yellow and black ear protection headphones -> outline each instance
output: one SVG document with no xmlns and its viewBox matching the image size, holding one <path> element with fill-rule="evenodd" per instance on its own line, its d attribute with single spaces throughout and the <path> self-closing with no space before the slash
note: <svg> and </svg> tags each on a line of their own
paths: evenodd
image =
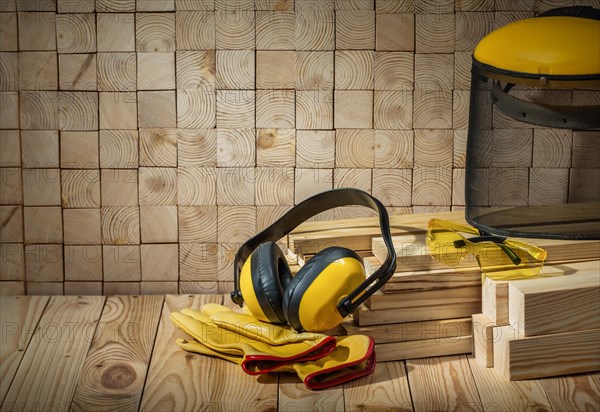
<svg viewBox="0 0 600 412">
<path fill-rule="evenodd" d="M 322 332 L 333 328 L 383 285 L 394 273 L 396 266 L 396 255 L 392 242 L 387 211 L 380 201 L 362 190 L 345 188 L 327 191 L 304 200 L 267 228 L 250 239 L 239 248 L 234 261 L 234 290 L 231 294 L 232 301 L 241 306 L 245 302 L 251 313 L 262 321 L 279 324 L 288 323 L 298 331 Z M 317 253 L 293 277 L 284 255 L 275 242 L 280 239 L 309 218 L 329 209 L 349 205 L 358 205 L 370 208 L 378 212 L 381 233 L 387 248 L 387 256 L 381 267 L 367 278 L 361 258 L 354 251 L 340 247 L 329 247 Z"/>
</svg>

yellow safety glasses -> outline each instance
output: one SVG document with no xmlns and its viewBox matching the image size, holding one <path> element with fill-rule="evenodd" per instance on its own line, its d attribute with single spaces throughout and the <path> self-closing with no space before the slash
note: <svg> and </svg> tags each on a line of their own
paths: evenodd
<svg viewBox="0 0 600 412">
<path fill-rule="evenodd" d="M 431 256 L 438 261 L 450 266 L 456 266 L 469 254 L 474 255 L 484 275 L 495 280 L 512 280 L 532 277 L 538 275 L 547 256 L 546 251 L 536 246 L 508 238 L 484 234 L 474 227 L 464 225 L 438 219 L 430 219 L 428 226 L 426 244 Z M 465 235 L 474 235 L 466 238 Z"/>
</svg>

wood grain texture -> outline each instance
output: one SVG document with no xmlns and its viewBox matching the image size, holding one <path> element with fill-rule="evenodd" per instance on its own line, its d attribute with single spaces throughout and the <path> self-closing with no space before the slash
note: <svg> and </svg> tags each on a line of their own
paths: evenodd
<svg viewBox="0 0 600 412">
<path fill-rule="evenodd" d="M 470 410 L 483 410 L 484 406 L 478 396 L 475 381 L 471 374 L 468 361 L 465 356 L 452 356 L 448 357 L 407 361 L 408 377 L 411 383 L 411 390 L 415 411 L 444 410 L 454 409 L 459 410 L 465 409 Z"/>
<path fill-rule="evenodd" d="M 365 50 L 340 50 L 335 52 L 335 89 L 340 90 L 369 90 L 373 88 L 373 72 L 374 52 Z"/>
<path fill-rule="evenodd" d="M 381 51 L 415 51 L 415 15 L 402 11 L 398 13 L 392 12 L 385 14 L 378 11 L 376 19 L 376 50 Z M 397 3 L 396 6 L 405 7 L 413 2 L 388 2 L 391 4 Z M 378 0 L 377 5 L 378 9 L 381 2 Z"/>
<path fill-rule="evenodd" d="M 593 410 L 600 407 L 600 373 L 591 373 L 576 375 L 557 377 L 545 379 L 541 381 L 551 405 L 554 410 Z"/>
<path fill-rule="evenodd" d="M 173 243 L 178 241 L 178 231 L 177 206 L 140 206 L 140 234 L 142 243 Z"/>
<path fill-rule="evenodd" d="M 57 15 L 56 20 L 57 49 L 59 53 L 85 53 L 96 52 L 96 23 L 95 14 L 89 13 L 83 13 L 81 14 L 61 14 Z"/>
<path fill-rule="evenodd" d="M 488 368 L 493 367 L 494 357 L 493 358 L 494 329 L 496 325 L 490 318 L 483 314 L 473 314 L 472 317 L 473 339 L 473 355 L 476 361 L 480 363 L 483 366 Z"/>
<path fill-rule="evenodd" d="M 334 53 L 323 51 L 307 51 L 303 52 L 296 52 L 295 63 L 295 86 L 296 90 L 329 90 L 333 89 L 334 81 Z"/>
<path fill-rule="evenodd" d="M 33 332 L 36 328 L 49 299 L 47 296 L 32 296 L 28 297 L 18 296 L 3 296 L 0 302 L 0 321 L 3 326 L 3 341 L 0 347 L 0 363 L 2 367 L 0 370 L 0 401 L 4 399 L 15 376 L 27 348 L 33 336 Z"/>
<path fill-rule="evenodd" d="M 131 91 L 135 90 L 137 82 L 136 65 L 136 53 L 116 53 L 97 53 L 97 76 L 98 90 L 103 91 Z"/>
<path fill-rule="evenodd" d="M 296 10 L 295 17 L 295 50 L 333 50 L 335 47 L 335 19 L 334 12 L 330 10 Z"/>
<path fill-rule="evenodd" d="M 232 10 L 217 10 L 215 14 L 216 28 L 216 47 L 219 49 L 244 50 L 249 50 L 255 48 L 255 14 L 253 10 L 246 10 L 240 8 Z"/>
<path fill-rule="evenodd" d="M 261 50 L 293 50 L 295 45 L 296 25 L 295 13 L 287 11 L 256 11 L 256 49 Z"/>
<path fill-rule="evenodd" d="M 135 14 L 131 13 L 97 13 L 97 48 L 98 52 L 131 52 L 136 50 Z"/>
<path fill-rule="evenodd" d="M 295 92 L 291 90 L 258 90 L 256 93 L 256 127 L 261 128 L 274 128 L 291 129 L 295 127 Z"/>
<path fill-rule="evenodd" d="M 157 53 L 164 52 L 175 52 L 175 15 L 171 13 L 137 13 L 135 21 L 136 25 L 136 51 L 141 52 Z M 190 30 L 190 33 L 194 33 L 195 31 Z"/>
<path fill-rule="evenodd" d="M 249 50 L 218 50 L 216 53 L 216 80 L 217 88 L 222 89 L 240 90 L 241 89 L 253 89 L 255 82 L 255 53 Z"/>
<path fill-rule="evenodd" d="M 118 245 L 125 244 L 139 244 L 140 239 L 139 228 L 139 207 L 133 206 L 128 207 L 102 207 L 101 211 L 102 231 L 102 244 L 109 244 Z"/>
<path fill-rule="evenodd" d="M 472 353 L 473 340 L 471 335 L 467 336 L 463 336 L 437 339 L 431 339 L 401 342 L 384 343 L 375 345 L 375 349 L 378 361 L 381 362 L 396 361 L 408 359 L 414 359 L 429 358 L 439 356 L 446 356 Z"/>
<path fill-rule="evenodd" d="M 375 41 L 375 12 L 372 10 L 341 10 L 336 13 L 336 49 L 374 49 Z"/>
<path fill-rule="evenodd" d="M 140 401 L 163 302 L 164 296 L 110 296 L 107 300 L 83 368 L 71 405 L 71 410 L 87 410 L 91 408 L 99 410 L 113 410 L 115 403 L 124 408 L 137 408 Z"/>
<path fill-rule="evenodd" d="M 367 300 L 366 304 L 371 310 L 408 308 L 413 307 L 450 304 L 464 302 L 481 302 L 481 287 L 477 286 L 467 286 L 465 287 L 431 290 L 427 291 L 412 291 L 408 293 L 376 293 Z"/>
<path fill-rule="evenodd" d="M 216 64 L 215 51 L 210 50 L 206 51 L 200 51 L 195 50 L 191 51 L 178 51 L 176 54 L 176 65 L 177 89 L 186 89 L 205 88 L 209 90 L 215 82 L 216 68 Z M 229 66 L 234 62 L 230 59 L 226 59 L 226 55 L 220 54 L 219 60 L 223 59 L 224 67 L 235 72 L 234 68 L 229 69 Z M 245 59 L 241 59 L 235 62 L 239 71 L 247 64 Z M 236 89 L 243 87 L 232 87 Z"/>
<path fill-rule="evenodd" d="M 342 387 L 333 387 L 318 392 L 309 390 L 295 375 L 287 373 L 285 374 L 279 374 L 278 408 L 281 410 L 291 410 L 298 409 L 303 411 L 336 410 L 344 410 L 344 391 Z"/>
<path fill-rule="evenodd" d="M 33 338 L 24 355 L 19 370 L 3 402 L 3 407 L 11 409 L 42 409 L 55 408 L 68 409 L 78 381 L 83 371 L 85 357 L 90 344 L 90 336 L 93 336 L 104 302 L 104 297 L 60 297 L 54 296 L 50 300 L 39 323 Z"/>
<path fill-rule="evenodd" d="M 176 41 L 176 48 L 179 50 L 214 50 L 216 41 L 215 30 L 215 14 L 211 11 L 178 11 L 176 14 L 176 38 L 171 39 Z"/>
<path fill-rule="evenodd" d="M 94 208 L 90 209 L 63 209 L 63 218 L 64 244 L 78 244 L 89 245 L 101 243 L 101 229 L 100 208 Z"/>
<path fill-rule="evenodd" d="M 388 324 L 442 319 L 452 319 L 462 317 L 469 317 L 475 313 L 480 313 L 481 307 L 480 302 L 467 302 L 463 303 L 457 303 L 446 305 L 435 305 L 419 307 L 414 307 L 409 310 L 401 311 L 393 309 L 370 310 L 364 307 L 359 307 L 354 313 L 354 318 L 359 326 L 367 326 L 381 324 Z"/>
<path fill-rule="evenodd" d="M 449 14 L 444 13 L 440 14 L 419 14 L 415 15 L 415 51 L 418 53 L 444 53 L 455 48 L 455 18 L 454 14 Z"/>
</svg>

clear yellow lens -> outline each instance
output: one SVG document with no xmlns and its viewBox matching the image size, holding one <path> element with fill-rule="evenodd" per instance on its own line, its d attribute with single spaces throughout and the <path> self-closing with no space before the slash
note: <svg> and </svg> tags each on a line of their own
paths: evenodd
<svg viewBox="0 0 600 412">
<path fill-rule="evenodd" d="M 487 243 L 481 247 L 477 256 L 480 266 L 484 274 L 488 277 L 495 280 L 505 280 L 509 279 L 513 280 L 527 278 L 535 276 L 539 273 L 543 265 L 543 260 L 538 260 L 526 250 L 520 249 L 515 247 L 511 247 L 511 251 L 515 253 L 521 260 L 520 264 L 515 264 L 503 250 L 499 245 L 492 243 Z"/>
<path fill-rule="evenodd" d="M 464 258 L 468 252 L 467 247 L 459 248 L 455 247 L 455 241 L 464 241 L 463 237 L 451 231 L 435 229 L 429 230 L 427 235 L 426 244 L 430 254 L 435 260 L 450 266 L 457 266 Z"/>
</svg>

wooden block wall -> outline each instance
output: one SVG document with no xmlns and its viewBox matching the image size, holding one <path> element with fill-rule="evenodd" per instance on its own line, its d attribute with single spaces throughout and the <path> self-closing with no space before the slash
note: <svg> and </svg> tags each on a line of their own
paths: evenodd
<svg viewBox="0 0 600 412">
<path fill-rule="evenodd" d="M 447 210 L 464 207 L 464 171 L 469 99 L 471 53 L 482 35 L 511 21 L 535 15 L 551 7 L 572 6 L 572 0 L 368 1 L 210 1 L 88 0 L 84 1 L 36 0 L 26 1 L 4 0 L 0 2 L 0 250 L 0 285 L 3 293 L 159 293 L 227 292 L 232 280 L 232 260 L 238 245 L 305 198 L 327 189 L 349 186 L 361 188 L 378 197 L 393 212 Z M 490 202 L 501 204 L 508 198 L 538 204 L 571 194 L 571 185 L 597 174 L 598 162 L 590 148 L 597 135 L 561 133 L 543 129 L 515 129 L 512 123 L 498 114 L 493 137 Z M 544 193 L 506 181 L 502 162 L 517 158 L 522 181 L 551 179 L 561 182 L 555 193 Z M 533 147 L 505 157 L 497 147 L 512 145 L 517 138 Z M 360 217 L 364 211 L 346 208 L 322 214 L 320 218 Z M 560 156 L 547 147 L 561 147 L 573 157 Z M 589 96 L 582 94 L 571 98 L 587 101 Z"/>
</svg>

